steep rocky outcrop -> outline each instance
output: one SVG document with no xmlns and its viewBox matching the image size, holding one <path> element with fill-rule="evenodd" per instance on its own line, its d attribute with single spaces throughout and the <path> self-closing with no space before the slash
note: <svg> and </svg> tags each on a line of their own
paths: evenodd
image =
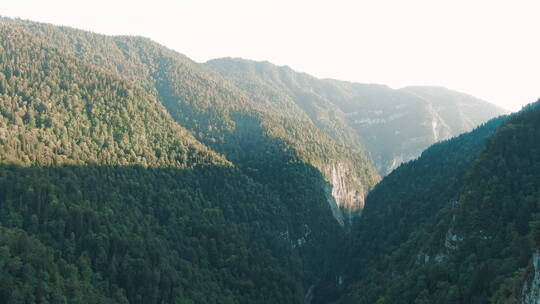
<svg viewBox="0 0 540 304">
<path fill-rule="evenodd" d="M 533 253 L 532 260 L 532 267 L 533 275 L 531 281 L 525 281 L 524 286 L 523 284 L 521 303 L 524 304 L 536 304 L 540 303 L 540 253 L 538 249 Z"/>
<path fill-rule="evenodd" d="M 355 175 L 354 168 L 345 162 L 336 162 L 326 168 L 326 175 L 329 176 L 329 183 L 326 188 L 326 194 L 334 216 L 341 225 L 350 225 L 352 218 L 358 215 L 364 207 L 364 201 L 368 190 L 366 186 L 362 184 L 361 180 Z"/>
</svg>

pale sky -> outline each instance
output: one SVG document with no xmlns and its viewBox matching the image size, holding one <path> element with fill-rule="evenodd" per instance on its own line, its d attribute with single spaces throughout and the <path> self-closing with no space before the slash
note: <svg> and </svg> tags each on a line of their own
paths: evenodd
<svg viewBox="0 0 540 304">
<path fill-rule="evenodd" d="M 511 110 L 519 110 L 522 105 L 538 100 L 540 93 L 540 0 L 511 0 L 507 1 L 461 0 L 395 0 L 347 1 L 287 0 L 258 1 L 254 0 L 133 1 L 101 0 L 86 1 L 66 0 L 3 0 L 0 6 L 0 15 L 75 27 L 105 34 L 126 34 L 146 36 L 199 62 L 226 56 L 268 61 L 323 78 L 332 78 L 364 83 L 382 83 L 397 88 L 409 85 L 437 85 L 468 93 Z"/>
</svg>

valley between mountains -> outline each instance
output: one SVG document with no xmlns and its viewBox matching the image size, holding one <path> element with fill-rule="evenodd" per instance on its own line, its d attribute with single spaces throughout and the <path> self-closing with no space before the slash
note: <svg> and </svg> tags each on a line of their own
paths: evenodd
<svg viewBox="0 0 540 304">
<path fill-rule="evenodd" d="M 219 58 L 200 64 L 147 38 L 132 36 L 108 36 L 71 28 L 0 17 L 0 303 L 459 303 L 537 303 L 540 299 L 540 272 L 538 265 L 540 234 L 540 112 L 537 101 L 514 114 L 467 94 L 440 87 L 419 86 L 394 89 L 384 85 L 321 79 L 282 66 L 236 58 Z"/>
</svg>

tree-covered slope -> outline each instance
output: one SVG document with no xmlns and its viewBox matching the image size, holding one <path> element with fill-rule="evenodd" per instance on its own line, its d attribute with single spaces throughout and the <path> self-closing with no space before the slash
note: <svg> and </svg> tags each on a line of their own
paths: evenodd
<svg viewBox="0 0 540 304">
<path fill-rule="evenodd" d="M 245 90 L 255 102 L 274 113 L 282 113 L 308 121 L 312 121 L 316 126 L 340 142 L 354 148 L 364 148 L 353 128 L 348 124 L 345 116 L 339 107 L 330 100 L 321 95 L 314 87 L 320 86 L 321 81 L 306 74 L 298 73 L 288 67 L 278 67 L 268 62 L 258 62 L 235 58 L 221 58 L 208 61 L 205 65 L 231 80 L 239 87 Z"/>
<path fill-rule="evenodd" d="M 305 161 L 286 163 L 280 158 L 286 143 L 277 139 L 265 158 L 275 160 L 268 163 L 263 179 L 245 169 L 202 143 L 172 117 L 160 99 L 147 88 L 117 72 L 92 63 L 63 48 L 15 23 L 2 21 L 0 29 L 0 303 L 302 303 L 306 292 L 317 279 L 325 254 L 343 234 L 343 230 L 332 216 L 324 187 L 327 183 L 319 170 Z"/>
<path fill-rule="evenodd" d="M 1 96 L 0 115 L 2 149 L 0 159 L 25 165 L 70 164 L 90 163 L 123 165 L 138 164 L 150 166 L 170 166 L 183 167 L 198 164 L 225 164 L 226 160 L 200 143 L 186 130 L 174 123 L 163 106 L 142 90 L 110 74 L 100 71 L 58 51 L 43 41 L 34 38 L 26 32 L 8 25 L 0 25 L 0 92 Z"/>
<path fill-rule="evenodd" d="M 23 29 L 91 65 L 102 68 L 140 87 L 163 104 L 175 120 L 192 132 L 197 139 L 222 154 L 254 179 L 264 174 L 256 174 L 269 168 L 269 154 L 274 164 L 284 168 L 290 163 L 307 163 L 318 169 L 328 183 L 324 187 L 336 217 L 341 223 L 345 223 L 349 213 L 362 209 L 365 194 L 379 179 L 377 172 L 362 151 L 350 148 L 323 132 L 310 121 L 285 113 L 272 111 L 262 106 L 232 82 L 181 55 L 147 39 L 138 37 L 111 37 L 68 28 L 12 19 L 1 19 L 6 23 Z M 287 182 L 286 178 L 279 181 Z"/>
<path fill-rule="evenodd" d="M 540 276 L 531 260 L 537 263 L 538 237 L 538 219 L 540 191 L 539 144 L 540 112 L 537 103 L 508 118 L 494 120 L 469 133 L 430 148 L 417 160 L 403 165 L 383 180 L 368 197 L 364 211 L 348 241 L 350 245 L 338 258 L 346 263 L 333 265 L 338 271 L 329 272 L 319 290 L 319 302 L 363 303 L 532 303 L 538 299 L 539 286 L 536 278 Z M 386 225 L 375 225 L 382 222 Z"/>
<path fill-rule="evenodd" d="M 387 174 L 402 162 L 416 158 L 425 149 L 434 143 L 471 130 L 476 126 L 506 111 L 471 96 L 443 88 L 431 87 L 413 87 L 395 90 L 383 85 L 360 84 L 328 79 L 319 79 L 303 73 L 296 72 L 288 67 L 278 67 L 267 62 L 257 62 L 233 58 L 223 58 L 208 61 L 206 65 L 232 81 L 249 93 L 252 99 L 268 109 L 311 120 L 320 129 L 340 142 L 353 148 L 367 147 L 377 168 L 382 175 Z"/>
</svg>

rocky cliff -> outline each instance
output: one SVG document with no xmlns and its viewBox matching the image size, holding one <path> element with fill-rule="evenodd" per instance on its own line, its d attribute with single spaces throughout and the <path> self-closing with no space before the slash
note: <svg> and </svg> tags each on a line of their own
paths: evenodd
<svg viewBox="0 0 540 304">
<path fill-rule="evenodd" d="M 357 216 L 360 213 L 364 206 L 364 202 L 368 189 L 355 174 L 353 167 L 345 162 L 337 162 L 330 165 L 326 168 L 325 172 L 328 177 L 329 181 L 325 188 L 326 195 L 334 216 L 342 226 L 350 224 L 353 217 Z"/>
<path fill-rule="evenodd" d="M 537 249 L 533 254 L 532 261 L 532 265 L 533 275 L 531 280 L 524 283 L 522 291 L 522 295 L 521 304 L 540 304 L 540 253 Z"/>
</svg>

